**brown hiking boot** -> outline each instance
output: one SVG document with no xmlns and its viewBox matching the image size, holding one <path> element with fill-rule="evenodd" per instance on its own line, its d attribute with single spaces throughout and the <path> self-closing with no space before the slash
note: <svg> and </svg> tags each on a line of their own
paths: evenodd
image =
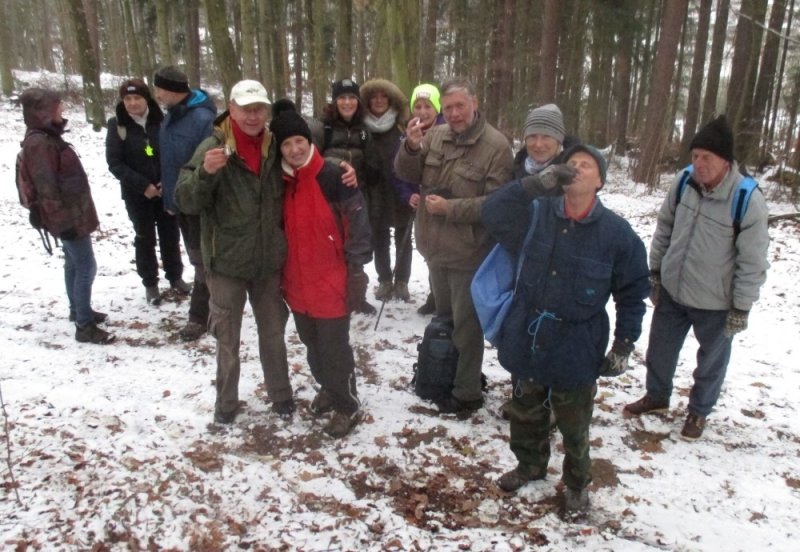
<svg viewBox="0 0 800 552">
<path fill-rule="evenodd" d="M 375 292 L 375 296 L 376 300 L 384 302 L 389 300 L 391 298 L 392 290 L 392 283 L 389 281 L 385 281 L 379 283 L 377 290 Z"/>
<path fill-rule="evenodd" d="M 333 409 L 333 400 L 330 394 L 323 389 L 319 391 L 310 404 L 309 409 L 313 416 L 319 417 Z"/>
<path fill-rule="evenodd" d="M 565 487 L 564 492 L 563 517 L 564 521 L 579 521 L 585 518 L 589 514 L 590 503 L 587 488 L 579 489 L 574 489 L 569 487 Z"/>
<path fill-rule="evenodd" d="M 689 413 L 684 424 L 681 435 L 685 440 L 694 441 L 701 437 L 706 423 L 706 417 Z"/>
<path fill-rule="evenodd" d="M 190 294 L 192 290 L 192 286 L 181 279 L 170 282 L 171 289 L 175 290 L 175 293 L 182 296 L 186 296 Z"/>
<path fill-rule="evenodd" d="M 498 487 L 505 492 L 510 493 L 516 491 L 530 481 L 539 480 L 545 478 L 542 476 L 529 474 L 528 470 L 522 469 L 520 465 L 502 475 L 497 481 Z"/>
<path fill-rule="evenodd" d="M 642 414 L 653 413 L 662 413 L 668 411 L 669 407 L 669 400 L 666 400 L 655 398 L 650 395 L 645 395 L 644 397 L 624 407 L 624 412 L 628 414 L 638 416 Z"/>
<path fill-rule="evenodd" d="M 97 327 L 96 323 L 90 323 L 83 327 L 76 326 L 75 340 L 81 343 L 88 343 L 105 345 L 114 342 L 115 336 Z"/>
<path fill-rule="evenodd" d="M 408 288 L 408 284 L 405 282 L 395 282 L 393 289 L 393 293 L 394 297 L 404 302 L 409 303 L 411 300 L 410 294 Z"/>
<path fill-rule="evenodd" d="M 206 326 L 197 322 L 189 321 L 179 332 L 179 336 L 183 341 L 188 342 L 195 341 L 205 334 L 207 330 Z"/>
<path fill-rule="evenodd" d="M 324 426 L 323 431 L 333 438 L 341 438 L 347 435 L 352 429 L 362 418 L 362 410 L 358 410 L 350 415 L 339 412 L 335 412 L 330 421 Z"/>
</svg>

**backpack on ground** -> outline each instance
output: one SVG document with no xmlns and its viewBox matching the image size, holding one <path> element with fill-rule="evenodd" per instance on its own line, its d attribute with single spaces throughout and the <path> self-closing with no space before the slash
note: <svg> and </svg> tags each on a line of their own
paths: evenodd
<svg viewBox="0 0 800 552">
<path fill-rule="evenodd" d="M 451 339 L 454 327 L 452 317 L 434 317 L 425 329 L 422 342 L 418 346 L 418 362 L 414 364 L 414 375 L 412 382 L 416 394 L 421 398 L 427 400 L 436 400 L 450 395 L 452 391 L 458 363 L 459 354 Z"/>
<path fill-rule="evenodd" d="M 758 189 L 758 183 L 750 175 L 743 175 L 744 177 L 737 185 L 735 192 L 735 198 L 731 205 L 731 215 L 734 232 L 734 243 L 741 231 L 741 222 L 746 214 L 750 199 L 755 190 Z M 679 181 L 676 196 L 676 207 L 680 203 L 682 195 L 689 181 L 693 167 L 690 163 L 683 171 Z"/>
<path fill-rule="evenodd" d="M 38 201 L 36 189 L 25 167 L 24 160 L 24 149 L 20 149 L 17 155 L 15 168 L 16 182 L 20 204 L 29 210 L 29 221 L 32 227 L 38 232 L 44 248 L 48 254 L 52 255 L 52 244 L 50 240 L 50 235 L 44 223 L 44 214 Z M 57 247 L 58 239 L 54 236 L 52 237 Z M 22 144 L 24 147 L 24 139 Z"/>
</svg>

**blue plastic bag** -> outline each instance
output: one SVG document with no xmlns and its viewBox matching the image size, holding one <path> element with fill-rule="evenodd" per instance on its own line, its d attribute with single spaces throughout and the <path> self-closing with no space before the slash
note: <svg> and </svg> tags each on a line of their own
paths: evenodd
<svg viewBox="0 0 800 552">
<path fill-rule="evenodd" d="M 524 251 L 530 240 L 538 220 L 539 202 L 535 200 L 531 203 L 532 217 L 518 260 L 500 244 L 496 244 L 484 260 L 474 275 L 470 288 L 473 301 L 484 335 L 485 339 L 494 345 L 513 300 L 519 275 L 525 258 Z"/>
</svg>

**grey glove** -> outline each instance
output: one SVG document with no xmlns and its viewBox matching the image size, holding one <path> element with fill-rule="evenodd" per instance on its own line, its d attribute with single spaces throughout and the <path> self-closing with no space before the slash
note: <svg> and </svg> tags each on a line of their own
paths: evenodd
<svg viewBox="0 0 800 552">
<path fill-rule="evenodd" d="M 740 332 L 744 331 L 748 326 L 749 311 L 732 308 L 728 313 L 726 319 L 724 331 L 724 336 L 729 338 Z"/>
<path fill-rule="evenodd" d="M 574 168 L 561 164 L 555 164 L 546 168 L 536 175 L 525 176 L 520 179 L 521 186 L 531 198 L 538 197 L 544 195 L 551 195 L 555 192 L 560 192 L 560 188 L 569 184 L 573 181 L 577 173 Z"/>
<path fill-rule="evenodd" d="M 620 340 L 615 339 L 609 352 L 603 362 L 600 369 L 600 375 L 606 377 L 615 377 L 620 375 L 629 369 L 629 358 L 634 349 L 634 345 L 628 339 Z"/>
<path fill-rule="evenodd" d="M 649 279 L 651 287 L 650 295 L 649 297 L 654 307 L 658 306 L 660 298 L 661 288 L 661 281 L 660 272 L 656 271 L 651 271 Z"/>
</svg>

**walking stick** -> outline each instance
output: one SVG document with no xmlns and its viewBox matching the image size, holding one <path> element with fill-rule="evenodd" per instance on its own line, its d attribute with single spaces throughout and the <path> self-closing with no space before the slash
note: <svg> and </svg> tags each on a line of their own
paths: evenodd
<svg viewBox="0 0 800 552">
<path fill-rule="evenodd" d="M 406 247 L 410 247 L 410 238 L 416 212 L 412 212 L 408 222 L 407 227 L 400 244 L 395 260 L 395 264 L 392 273 L 392 281 L 394 281 L 395 274 L 397 269 L 398 259 L 402 257 L 406 252 Z M 381 302 L 381 306 L 376 321 L 374 328 L 376 332 L 387 300 L 385 297 Z"/>
</svg>

